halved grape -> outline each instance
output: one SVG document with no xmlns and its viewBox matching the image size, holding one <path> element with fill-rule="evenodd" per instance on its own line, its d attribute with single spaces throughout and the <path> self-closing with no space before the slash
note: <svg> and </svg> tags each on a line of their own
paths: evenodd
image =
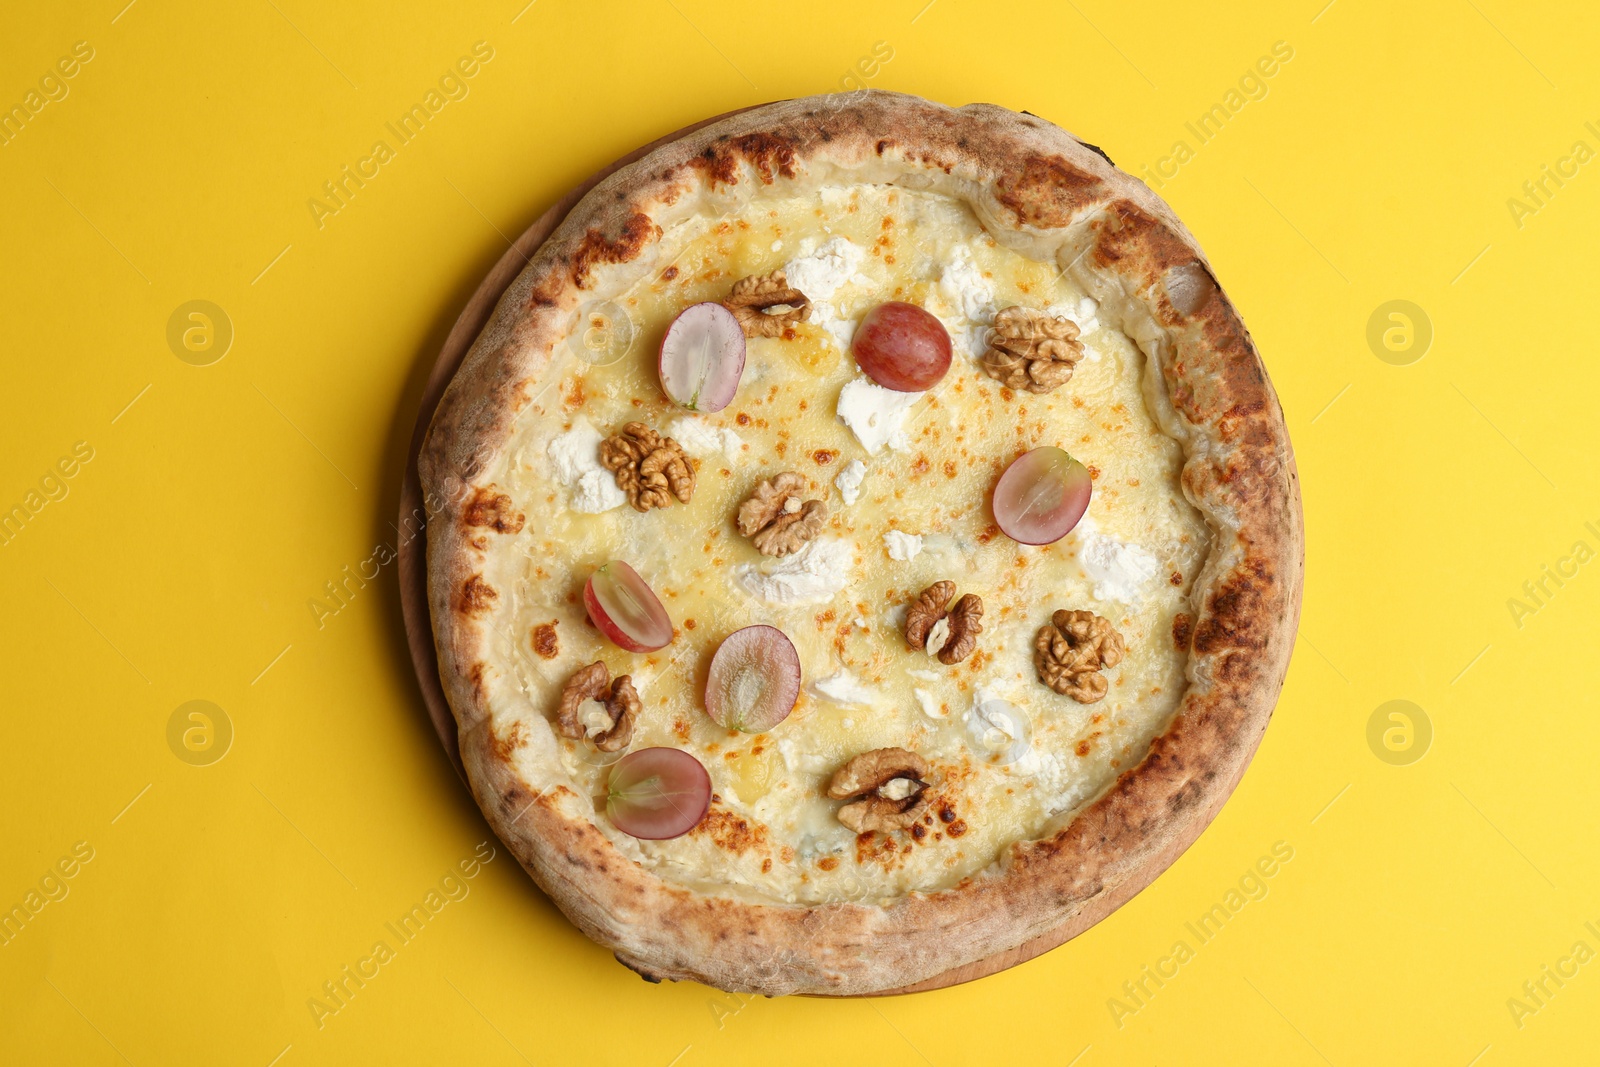
<svg viewBox="0 0 1600 1067">
<path fill-rule="evenodd" d="M 673 625 L 662 604 L 644 580 L 625 562 L 613 560 L 598 568 L 587 581 L 584 590 L 584 604 L 590 618 L 606 637 L 625 650 L 632 652 L 649 652 L 662 648 L 672 640 Z"/>
<path fill-rule="evenodd" d="M 705 707 L 710 718 L 723 727 L 750 733 L 759 733 L 773 728 L 788 716 L 797 701 L 801 684 L 801 670 L 798 656 L 792 642 L 780 631 L 768 625 L 753 625 L 736 631 L 723 640 L 710 664 L 705 695 Z"/>
<path fill-rule="evenodd" d="M 736 393 L 745 363 L 746 345 L 744 334 L 732 312 L 717 302 L 703 302 L 684 309 L 667 328 L 661 344 L 658 367 L 663 390 L 674 403 L 694 411 L 715 412 L 727 406 Z"/>
<path fill-rule="evenodd" d="M 1092 482 L 1088 470 L 1064 450 L 1052 446 L 1032 449 L 1014 461 L 1001 476 L 994 489 L 992 503 L 997 524 L 1009 537 L 1023 544 L 1042 545 L 1058 541 L 1075 527 L 1087 510 L 1092 492 Z"/>
<path fill-rule="evenodd" d="M 916 392 L 929 389 L 943 378 L 951 364 L 951 340 L 943 324 L 929 312 L 913 304 L 892 301 L 879 304 L 866 314 L 852 338 L 852 352 L 864 373 L 885 388 L 902 392 Z"/>
<path fill-rule="evenodd" d="M 698 759 L 683 750 L 654 746 L 632 752 L 613 765 L 607 776 L 606 812 L 616 828 L 636 838 L 654 840 L 674 838 L 688 832 L 700 823 L 708 810 L 711 796 L 711 782 L 707 771 Z"/>
</svg>

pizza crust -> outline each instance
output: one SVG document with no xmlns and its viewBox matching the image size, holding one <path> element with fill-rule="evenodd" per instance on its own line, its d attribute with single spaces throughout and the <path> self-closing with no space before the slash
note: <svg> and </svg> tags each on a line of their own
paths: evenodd
<svg viewBox="0 0 1600 1067">
<path fill-rule="evenodd" d="M 741 993 L 868 994 L 905 987 L 1000 953 L 1044 950 L 1088 928 L 1147 885 L 1199 835 L 1237 784 L 1265 729 L 1287 669 L 1299 608 L 1304 549 L 1297 477 L 1283 416 L 1252 341 L 1191 235 L 1151 191 L 1070 134 L 1036 117 L 982 104 L 953 109 L 901 94 L 869 91 L 789 101 L 752 109 L 671 142 L 602 181 L 577 205 L 507 291 L 440 402 L 418 461 L 428 507 L 428 586 L 441 678 L 458 723 L 461 753 L 474 794 L 496 833 L 575 925 L 649 979 L 692 979 Z M 872 904 L 777 905 L 703 894 L 666 882 L 622 854 L 596 825 L 592 799 L 529 769 L 559 766 L 553 733 L 536 728 L 496 737 L 490 707 L 509 679 L 490 661 L 488 616 L 498 596 L 494 529 L 471 525 L 473 500 L 514 437 L 516 418 L 542 387 L 541 374 L 595 290 L 619 292 L 650 267 L 649 249 L 674 222 L 699 210 L 733 208 L 776 185 L 788 192 L 856 182 L 892 182 L 964 199 L 995 239 L 1035 259 L 1057 261 L 1146 354 L 1146 404 L 1185 454 L 1182 488 L 1213 529 L 1212 552 L 1196 584 L 1187 689 L 1171 724 L 1141 761 L 1092 802 L 951 889 Z"/>
</svg>

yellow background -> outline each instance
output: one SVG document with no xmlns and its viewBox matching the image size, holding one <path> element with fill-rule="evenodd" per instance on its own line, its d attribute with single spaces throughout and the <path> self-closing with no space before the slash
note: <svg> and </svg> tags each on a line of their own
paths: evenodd
<svg viewBox="0 0 1600 1067">
<path fill-rule="evenodd" d="M 95 55 L 0 153 L 0 509 L 20 503 L 80 440 L 94 455 L 0 552 L 4 702 L 0 907 L 19 902 L 77 841 L 95 855 L 0 953 L 0 1060 L 96 1064 L 593 1063 L 1025 1063 L 1524 1064 L 1595 1062 L 1600 962 L 1590 961 L 1518 1020 L 1506 1003 L 1600 927 L 1595 643 L 1600 563 L 1588 562 L 1519 621 L 1506 603 L 1600 526 L 1594 316 L 1600 163 L 1583 167 L 1519 225 L 1506 203 L 1600 121 L 1594 7 L 1473 0 L 1192 4 L 907 2 L 771 5 L 553 0 L 411 4 L 105 2 L 13 5 L 0 25 L 0 104 L 10 108 L 81 39 Z M 392 565 L 320 627 L 307 602 L 394 537 L 397 484 L 423 378 L 461 304 L 513 237 L 576 180 L 647 139 L 723 109 L 863 82 L 956 104 L 988 100 L 1059 121 L 1133 171 L 1155 162 L 1279 40 L 1295 54 L 1161 190 L 1204 244 L 1257 339 L 1287 411 L 1304 486 L 1308 556 L 1302 635 L 1276 717 L 1239 791 L 1198 844 L 1137 899 L 1066 948 L 969 987 L 885 1001 L 763 1000 L 642 982 L 571 928 L 503 853 L 320 1029 L 307 1003 L 489 834 L 428 728 L 403 644 Z M 319 230 L 306 204 L 479 40 L 495 50 L 469 87 Z M 219 304 L 235 327 L 231 351 L 210 367 L 180 362 L 165 341 L 168 316 L 194 298 Z M 218 704 L 234 727 L 231 751 L 208 767 L 180 762 L 166 740 L 173 710 L 195 698 Z M 1393 298 L 1419 304 L 1435 331 L 1425 358 L 1404 367 L 1382 362 L 1366 342 L 1368 317 Z M 1384 763 L 1367 744 L 1368 717 L 1392 699 L 1414 701 L 1433 725 L 1431 750 L 1409 766 Z M 1280 840 L 1294 855 L 1208 945 L 1185 931 Z M 1182 938 L 1196 950 L 1175 977 L 1118 1021 L 1107 1003 Z M 881 42 L 893 56 L 868 76 L 855 66 Z"/>
</svg>

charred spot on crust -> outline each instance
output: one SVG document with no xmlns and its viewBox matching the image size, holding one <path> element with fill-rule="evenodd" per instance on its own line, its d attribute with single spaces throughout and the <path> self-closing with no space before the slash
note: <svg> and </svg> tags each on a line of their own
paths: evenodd
<svg viewBox="0 0 1600 1067">
<path fill-rule="evenodd" d="M 1199 263 L 1195 252 L 1175 230 L 1128 199 L 1120 199 L 1108 206 L 1107 214 L 1093 223 L 1097 233 L 1095 257 L 1103 267 L 1131 258 L 1149 262 L 1153 271 L 1159 273 L 1176 266 Z"/>
<path fill-rule="evenodd" d="M 536 625 L 533 629 L 531 639 L 532 648 L 542 659 L 553 659 L 559 652 L 559 640 L 557 632 L 558 620 L 552 620 L 549 622 Z"/>
<path fill-rule="evenodd" d="M 647 970 L 641 965 L 636 964 L 618 954 L 614 954 L 614 958 L 625 967 L 637 974 L 646 981 L 657 985 L 662 981 L 663 977 Z"/>
<path fill-rule="evenodd" d="M 1188 651 L 1193 635 L 1193 618 L 1185 613 L 1179 613 L 1174 616 L 1172 626 L 1172 635 L 1175 649 L 1181 652 Z"/>
<path fill-rule="evenodd" d="M 1166 798 L 1166 806 L 1170 815 L 1175 816 L 1196 805 L 1202 798 L 1205 792 L 1203 784 L 1193 780 L 1186 782 Z"/>
<path fill-rule="evenodd" d="M 660 236 L 661 230 L 646 214 L 634 212 L 625 218 L 613 232 L 605 232 L 598 228 L 592 228 L 586 233 L 572 259 L 571 274 L 574 284 L 580 288 L 584 287 L 593 267 L 604 264 L 622 263 L 636 258 L 647 244 Z"/>
<path fill-rule="evenodd" d="M 1091 201 L 1100 182 L 1098 178 L 1073 166 L 1060 156 L 1045 157 L 1034 155 L 1026 158 L 1019 167 L 1001 176 L 995 183 L 995 195 L 999 202 L 1015 214 L 1019 223 L 1044 228 L 1065 227 L 1084 205 Z"/>
<path fill-rule="evenodd" d="M 1078 143 L 1082 146 L 1100 157 L 1113 167 L 1117 166 L 1106 152 L 1099 146 L 1079 139 Z M 1025 115 L 1030 113 L 1023 112 Z"/>
<path fill-rule="evenodd" d="M 493 756 L 502 762 L 509 763 L 517 749 L 521 746 L 523 739 L 523 724 L 518 720 L 504 737 L 490 733 L 490 746 Z"/>
<path fill-rule="evenodd" d="M 510 496 L 480 487 L 474 490 L 474 495 L 464 511 L 463 521 L 467 526 L 492 528 L 499 533 L 519 533 L 525 524 L 525 515 L 515 509 Z"/>
<path fill-rule="evenodd" d="M 486 698 L 486 688 L 484 682 L 484 676 L 486 665 L 482 660 L 472 664 L 466 673 L 466 677 L 474 692 L 476 698 L 480 703 Z"/>
<path fill-rule="evenodd" d="M 754 167 L 764 184 L 771 184 L 777 176 L 794 178 L 794 147 L 791 141 L 770 133 L 757 131 L 731 138 L 721 137 L 691 161 L 693 165 L 703 170 L 714 185 L 719 184 L 732 185 L 738 182 L 740 160 L 747 161 Z"/>
<path fill-rule="evenodd" d="M 472 574 L 461 586 L 456 599 L 456 608 L 459 613 L 470 616 L 481 616 L 491 610 L 494 602 L 498 597 L 497 591 L 486 583 L 481 574 Z"/>
<path fill-rule="evenodd" d="M 1266 646 L 1266 634 L 1274 623 L 1272 591 L 1275 579 L 1270 563 L 1258 556 L 1250 556 L 1220 583 L 1211 599 L 1211 612 L 1194 630 L 1192 646 L 1196 652 L 1205 655 L 1229 651 L 1258 650 Z M 1219 665 L 1225 677 L 1242 669 L 1232 664 L 1231 657 Z"/>
<path fill-rule="evenodd" d="M 527 300 L 527 307 L 531 309 L 552 308 L 558 306 L 562 294 L 566 288 L 563 279 L 552 275 L 547 275 L 530 290 Z"/>
</svg>

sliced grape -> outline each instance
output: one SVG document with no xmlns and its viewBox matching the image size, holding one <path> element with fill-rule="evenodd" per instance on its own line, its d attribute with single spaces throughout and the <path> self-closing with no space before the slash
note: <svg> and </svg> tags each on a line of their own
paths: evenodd
<svg viewBox="0 0 1600 1067">
<path fill-rule="evenodd" d="M 673 625 L 662 604 L 644 580 L 625 562 L 613 560 L 598 568 L 587 581 L 584 590 L 584 604 L 590 618 L 606 637 L 625 650 L 632 652 L 649 652 L 662 648 L 672 640 Z"/>
<path fill-rule="evenodd" d="M 746 346 L 744 334 L 736 318 L 726 307 L 714 302 L 703 302 L 684 309 L 667 328 L 661 344 L 658 367 L 663 390 L 674 403 L 693 411 L 716 412 L 727 406 L 736 393 L 745 364 Z"/>
<path fill-rule="evenodd" d="M 951 340 L 943 324 L 929 312 L 913 304 L 892 300 L 878 305 L 866 314 L 852 338 L 852 352 L 863 372 L 880 385 L 899 392 L 915 392 L 929 389 L 943 378 L 951 364 Z"/>
<path fill-rule="evenodd" d="M 625 833 L 640 839 L 659 840 L 681 836 L 699 824 L 707 812 L 711 796 L 711 782 L 707 771 L 698 759 L 684 751 L 661 746 L 632 751 L 612 766 L 607 776 L 606 812 L 613 824 Z"/>
<path fill-rule="evenodd" d="M 787 717 L 795 705 L 801 687 L 801 670 L 798 656 L 792 642 L 780 631 L 768 625 L 753 625 L 736 631 L 724 639 L 711 660 L 705 694 L 705 707 L 710 718 L 723 727 L 750 733 L 759 733 L 773 728 Z"/>
<path fill-rule="evenodd" d="M 1053 447 L 1042 447 L 1031 450 L 1015 460 L 1000 477 L 993 492 L 992 504 L 997 524 L 1009 537 L 1023 544 L 1042 545 L 1058 541 L 1075 527 L 1087 510 L 1092 492 L 1092 482 L 1088 470 L 1064 450 Z"/>
</svg>

